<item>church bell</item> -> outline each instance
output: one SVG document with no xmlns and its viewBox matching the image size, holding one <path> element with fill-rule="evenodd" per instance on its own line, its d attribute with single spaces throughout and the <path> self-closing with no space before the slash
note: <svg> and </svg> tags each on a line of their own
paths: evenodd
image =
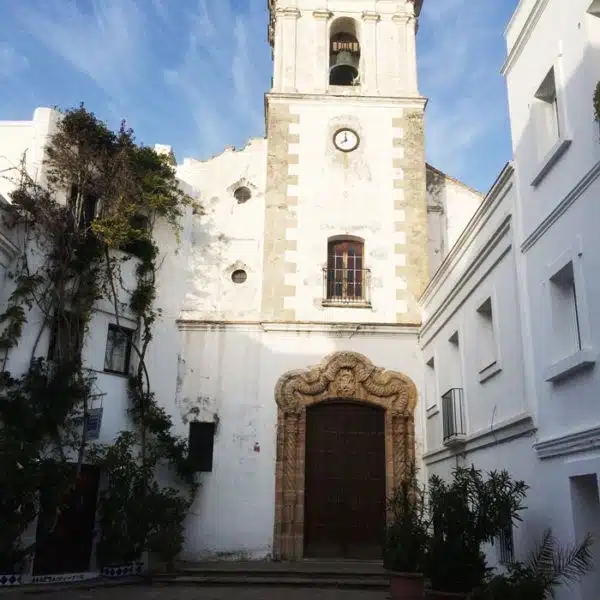
<svg viewBox="0 0 600 600">
<path fill-rule="evenodd" d="M 349 50 L 341 50 L 335 57 L 335 63 L 330 69 L 330 85 L 336 85 L 349 86 L 354 84 L 358 76 L 358 56 L 354 56 Z"/>
</svg>

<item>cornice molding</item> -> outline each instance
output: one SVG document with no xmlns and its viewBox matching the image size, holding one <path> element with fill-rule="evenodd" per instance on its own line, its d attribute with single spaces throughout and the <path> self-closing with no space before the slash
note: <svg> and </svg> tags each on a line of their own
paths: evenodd
<svg viewBox="0 0 600 600">
<path fill-rule="evenodd" d="M 485 244 L 470 261 L 457 281 L 453 284 L 451 289 L 447 293 L 443 295 L 443 301 L 427 319 L 420 332 L 420 340 L 422 341 L 434 327 L 439 318 L 448 308 L 453 301 L 458 297 L 461 292 L 464 292 L 468 283 L 477 273 L 483 263 L 501 243 L 503 239 L 511 233 L 512 214 L 507 214 L 500 224 L 487 240 Z M 496 256 L 491 269 L 509 252 L 513 245 L 512 234 L 501 248 L 500 251 Z M 427 300 L 438 291 L 437 288 L 428 293 Z M 489 270 L 480 273 L 480 280 L 486 276 Z M 421 306 L 426 301 L 422 299 L 420 302 Z M 444 284 L 441 281 L 440 286 Z"/>
<path fill-rule="evenodd" d="M 501 69 L 501 73 L 506 76 L 521 53 L 530 37 L 533 30 L 539 21 L 543 12 L 549 3 L 549 0 L 537 0 L 522 28 L 504 64 Z M 506 30 L 510 27 L 519 11 L 518 7 Z"/>
<path fill-rule="evenodd" d="M 179 330 L 230 330 L 290 333 L 322 333 L 335 335 L 362 336 L 375 336 L 379 335 L 392 336 L 403 336 L 414 337 L 418 335 L 419 325 L 401 325 L 369 323 L 329 323 L 248 321 L 235 321 L 196 319 L 184 314 L 176 322 Z"/>
<path fill-rule="evenodd" d="M 333 16 L 333 13 L 327 9 L 317 9 L 313 11 L 313 17 L 317 19 L 328 20 Z"/>
<path fill-rule="evenodd" d="M 592 428 L 581 430 L 561 436 L 543 440 L 535 444 L 534 447 L 540 459 L 546 459 L 559 456 L 569 455 L 574 453 L 600 449 L 600 425 Z"/>
<path fill-rule="evenodd" d="M 521 413 L 513 417 L 498 423 L 488 429 L 480 430 L 468 435 L 465 439 L 465 443 L 458 451 L 445 447 L 441 447 L 424 454 L 423 459 L 426 465 L 430 465 L 441 462 L 462 454 L 467 455 L 471 452 L 474 452 L 485 448 L 491 446 L 504 443 L 521 437 L 533 435 L 536 430 L 532 417 L 529 413 Z"/>
<path fill-rule="evenodd" d="M 508 163 L 500 174 L 490 190 L 450 251 L 434 274 L 419 300 L 420 305 L 434 294 L 447 278 L 469 246 L 477 236 L 510 191 L 513 185 L 512 178 L 514 171 L 512 164 Z"/>
<path fill-rule="evenodd" d="M 289 7 L 279 8 L 275 11 L 277 16 L 282 16 L 285 18 L 298 18 L 301 16 L 301 12 L 297 8 Z"/>
<path fill-rule="evenodd" d="M 521 244 L 521 250 L 524 252 L 528 251 L 559 219 L 569 208 L 596 180 L 600 175 L 600 160 L 586 174 L 578 183 L 559 203 L 550 213 L 527 237 Z"/>
<path fill-rule="evenodd" d="M 363 11 L 362 16 L 363 21 L 367 22 L 371 22 L 375 23 L 380 22 L 381 18 L 380 14 L 373 11 Z"/>
<path fill-rule="evenodd" d="M 427 98 L 420 96 L 370 96 L 359 94 L 340 94 L 324 93 L 320 94 L 295 92 L 296 93 L 276 92 L 268 92 L 265 96 L 266 103 L 275 102 L 283 102 L 314 101 L 320 104 L 325 97 L 330 101 L 336 101 L 347 103 L 350 97 L 353 102 L 369 104 L 386 105 L 399 109 L 419 109 L 424 110 L 427 103 Z"/>
</svg>

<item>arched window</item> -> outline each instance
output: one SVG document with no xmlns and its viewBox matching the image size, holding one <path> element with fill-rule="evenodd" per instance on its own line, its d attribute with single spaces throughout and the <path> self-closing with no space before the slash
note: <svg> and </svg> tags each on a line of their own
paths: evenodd
<svg viewBox="0 0 600 600">
<path fill-rule="evenodd" d="M 364 243 L 357 238 L 335 238 L 328 241 L 328 252 L 326 272 L 326 300 L 332 303 L 350 304 L 355 303 L 365 303 L 369 300 L 366 295 L 367 287 L 368 272 L 364 267 Z"/>
<path fill-rule="evenodd" d="M 356 28 L 356 22 L 352 19 L 344 17 L 335 21 L 332 25 L 330 33 L 330 48 L 329 81 L 330 85 L 350 86 L 359 84 L 360 48 Z"/>
</svg>

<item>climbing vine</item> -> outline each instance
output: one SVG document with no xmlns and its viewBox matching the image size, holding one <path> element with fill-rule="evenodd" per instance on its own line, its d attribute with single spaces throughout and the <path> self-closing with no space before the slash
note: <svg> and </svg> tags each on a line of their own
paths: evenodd
<svg viewBox="0 0 600 600">
<path fill-rule="evenodd" d="M 108 488 L 102 495 L 100 505 L 102 531 L 100 543 L 106 564 L 123 558 L 122 546 L 128 537 L 124 525 L 137 529 L 136 540 L 127 557 L 132 560 L 144 550 L 162 551 L 170 561 L 182 542 L 181 524 L 195 492 L 194 474 L 188 464 L 186 441 L 174 435 L 172 419 L 156 401 L 145 359 L 160 311 L 155 307 L 158 247 L 153 234 L 158 223 L 168 223 L 178 235 L 180 219 L 192 201 L 179 187 L 170 159 L 136 143 L 133 132 L 123 123 L 116 133 L 82 106 L 64 111 L 45 151 L 44 177 L 34 181 L 23 164 L 15 170 L 17 178 L 10 205 L 4 210 L 4 223 L 20 250 L 12 273 L 13 291 L 1 316 L 0 348 L 7 353 L 20 349 L 25 331 L 33 340 L 28 368 L 23 375 L 13 377 L 4 364 L 0 383 L 0 514 L 12 515 L 0 530 L 0 572 L 18 567 L 19 562 L 36 548 L 22 545 L 22 536 L 43 507 L 54 507 L 38 527 L 37 542 L 52 533 L 62 512 L 72 502 L 84 462 L 95 461 L 108 476 Z M 110 303 L 117 327 L 125 331 L 122 321 L 125 316 L 138 322 L 135 334 L 131 339 L 133 369 L 128 380 L 130 431 L 122 432 L 111 447 L 93 447 L 87 439 L 87 424 L 94 401 L 101 395 L 94 373 L 86 367 L 83 354 L 95 308 L 98 302 Z M 158 485 L 155 472 L 162 467 L 173 470 L 186 487 L 184 492 Z M 125 290 L 121 267 L 127 261 L 136 261 L 134 290 Z M 40 341 L 49 337 L 51 346 L 46 359 Z"/>
</svg>

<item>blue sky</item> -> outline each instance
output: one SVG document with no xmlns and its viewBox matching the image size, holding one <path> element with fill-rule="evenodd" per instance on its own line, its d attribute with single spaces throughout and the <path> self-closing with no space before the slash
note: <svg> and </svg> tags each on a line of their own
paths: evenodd
<svg viewBox="0 0 600 600">
<path fill-rule="evenodd" d="M 180 162 L 188 155 L 203 159 L 221 151 L 226 145 L 242 146 L 247 138 L 264 134 L 263 95 L 271 83 L 271 59 L 266 37 L 266 0 L 0 0 L 0 120 L 30 119 L 36 106 L 72 107 L 84 101 L 87 107 L 115 128 L 123 117 L 135 129 L 138 141 L 150 145 L 160 143 L 172 145 Z M 438 168 L 485 192 L 511 154 L 504 81 L 499 71 L 505 57 L 504 30 L 518 0 L 425 0 L 418 39 L 421 92 L 429 98 L 426 126 L 428 160 Z"/>
</svg>

